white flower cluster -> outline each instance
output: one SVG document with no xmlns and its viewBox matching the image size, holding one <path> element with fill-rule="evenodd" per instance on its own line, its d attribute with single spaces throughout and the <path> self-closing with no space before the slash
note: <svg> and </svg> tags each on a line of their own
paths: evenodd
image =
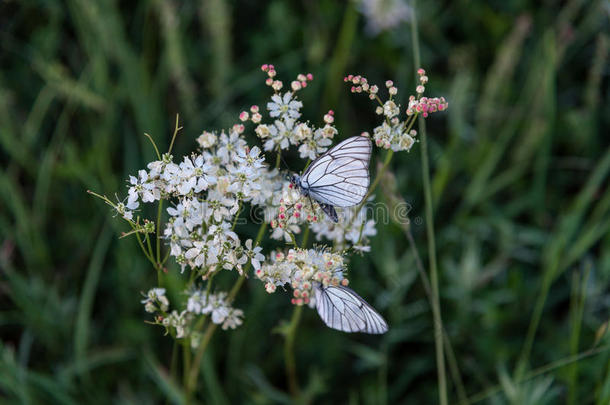
<svg viewBox="0 0 610 405">
<path fill-rule="evenodd" d="M 233 329 L 242 324 L 243 310 L 233 308 L 228 301 L 226 292 L 221 292 L 214 294 L 209 294 L 204 291 L 198 290 L 194 290 L 188 298 L 186 311 L 195 314 L 211 314 L 211 319 L 213 323 L 222 325 L 222 329 Z"/>
<path fill-rule="evenodd" d="M 146 298 L 140 302 L 145 305 L 145 312 L 153 313 L 158 311 L 165 312 L 169 309 L 169 301 L 165 295 L 165 288 L 151 288 L 145 296 Z"/>
<path fill-rule="evenodd" d="M 188 156 L 179 164 L 173 163 L 171 155 L 164 155 L 162 160 L 152 162 L 147 166 L 149 170 L 140 170 L 137 177 L 131 175 L 128 201 L 128 205 L 153 202 L 162 199 L 172 200 L 173 206 L 166 209 L 170 217 L 163 234 L 170 244 L 170 253 L 181 266 L 182 270 L 188 267 L 206 274 L 221 268 L 242 270 L 243 265 L 250 260 L 256 267 L 261 259 L 260 247 L 252 248 L 252 240 L 247 240 L 244 246 L 233 229 L 233 222 L 242 204 L 248 202 L 259 205 L 269 198 L 272 192 L 268 185 L 268 177 L 264 157 L 258 147 L 249 148 L 237 128 L 228 134 L 223 132 L 219 134 L 205 132 L 198 140 L 203 149 L 198 153 Z"/>
<path fill-rule="evenodd" d="M 206 315 L 211 314 L 210 320 L 214 323 L 220 325 L 223 330 L 229 329 L 233 329 L 242 324 L 244 315 L 242 310 L 233 308 L 229 302 L 227 293 L 223 292 L 212 294 L 208 294 L 204 291 L 196 289 L 192 291 L 186 303 L 186 308 L 181 311 L 173 310 L 168 313 L 169 307 L 169 301 L 165 295 L 165 288 L 153 288 L 148 291 L 145 299 L 141 301 L 145 307 L 145 311 L 151 313 L 157 313 L 155 319 L 155 323 L 163 326 L 169 331 L 173 331 L 176 338 L 180 339 L 187 338 L 191 338 L 191 343 L 193 347 L 197 346 L 200 340 L 199 332 L 194 329 L 194 321 L 200 315 Z"/>
<path fill-rule="evenodd" d="M 389 99 L 384 102 L 378 97 L 378 87 L 375 85 L 370 85 L 365 77 L 359 76 L 349 75 L 344 78 L 345 82 L 352 83 L 351 91 L 354 93 L 368 93 L 370 99 L 378 101 L 380 105 L 376 108 L 376 113 L 384 117 L 384 122 L 380 125 L 374 128 L 372 137 L 378 147 L 395 151 L 409 151 L 414 144 L 417 131 L 412 129 L 416 115 L 407 113 L 407 117 L 404 121 L 399 118 L 400 112 L 400 106 L 392 99 L 397 95 L 398 90 L 394 85 L 392 81 L 388 80 L 385 84 L 389 94 Z M 368 132 L 363 134 L 368 136 Z"/>
<path fill-rule="evenodd" d="M 298 248 L 289 250 L 285 253 L 280 252 L 272 253 L 272 261 L 263 265 L 259 270 L 255 271 L 256 276 L 265 284 L 265 288 L 268 293 L 273 293 L 278 286 L 290 285 L 293 289 L 293 297 L 291 301 L 294 305 L 310 304 L 314 294 L 313 290 L 318 282 L 324 286 L 341 284 L 347 286 L 348 280 L 343 278 L 342 272 L 345 267 L 344 259 L 342 255 L 319 249 L 302 249 Z"/>
<path fill-rule="evenodd" d="M 267 84 L 273 88 L 275 92 L 266 106 L 270 117 L 275 120 L 271 123 L 260 123 L 262 118 L 256 105 L 250 109 L 251 115 L 245 111 L 240 114 L 240 118 L 243 122 L 249 119 L 257 125 L 255 132 L 263 142 L 265 151 L 274 151 L 279 152 L 288 148 L 292 145 L 297 146 L 301 158 L 315 159 L 318 155 L 326 151 L 332 143 L 332 139 L 338 132 L 332 124 L 334 121 L 333 112 L 329 111 L 324 117 L 325 125 L 319 129 L 306 122 L 300 122 L 302 103 L 296 96 L 297 91 L 305 87 L 314 77 L 310 74 L 299 74 L 296 80 L 291 83 L 292 90 L 280 93 L 283 83 L 275 78 L 277 73 L 272 65 L 263 65 L 262 70 L 268 74 Z"/>
<path fill-rule="evenodd" d="M 362 205 L 338 210 L 339 220 L 336 224 L 324 214 L 318 203 L 303 195 L 279 169 L 282 151 L 294 146 L 302 159 L 313 160 L 328 150 L 337 134 L 332 110 L 323 116 L 324 126 L 317 128 L 307 122 L 300 121 L 302 104 L 295 95 L 314 78 L 311 74 L 300 74 L 290 84 L 290 91 L 282 91 L 283 83 L 277 79 L 274 65 L 263 65 L 262 69 L 267 75 L 266 84 L 274 90 L 266 106 L 271 122 L 263 123 L 263 116 L 256 105 L 238 115 L 241 122 L 227 131 L 215 132 L 205 131 L 196 139 L 199 149 L 176 163 L 169 151 L 129 178 L 127 198 L 116 202 L 93 192 L 89 192 L 102 199 L 129 223 L 137 238 L 140 246 L 158 273 L 162 275 L 167 258 L 173 257 L 182 270 L 190 269 L 190 279 L 186 282 L 185 299 L 172 310 L 164 288 L 151 288 L 141 302 L 146 312 L 155 314 L 154 323 L 162 326 L 175 338 L 188 340 L 192 347 L 197 347 L 203 337 L 201 326 L 205 317 L 225 329 L 233 329 L 243 323 L 244 311 L 232 307 L 232 295 L 222 292 L 211 293 L 214 274 L 221 270 L 237 270 L 243 277 L 250 265 L 269 293 L 289 283 L 293 290 L 292 303 L 296 305 L 314 304 L 314 289 L 320 286 L 348 285 L 342 274 L 346 266 L 343 255 L 349 250 L 369 251 L 369 238 L 376 234 L 376 220 L 368 218 Z M 378 96 L 378 87 L 370 84 L 361 76 L 348 75 L 344 80 L 353 84 L 352 92 L 366 92 L 370 99 L 379 101 L 377 112 L 385 121 L 372 132 L 377 146 L 396 151 L 411 149 L 416 132 L 411 128 L 418 114 L 427 115 L 448 108 L 445 98 L 422 98 L 427 78 L 420 68 L 420 85 L 416 88 L 417 96 L 410 97 L 406 120 L 400 121 L 400 106 L 392 99 L 398 92 L 391 81 L 385 82 L 390 98 L 384 102 Z M 307 236 L 302 238 L 303 247 L 274 253 L 267 260 L 259 245 L 267 222 L 271 225 L 270 237 L 296 245 L 295 236 L 306 229 L 319 241 L 333 245 L 333 251 L 322 249 L 306 249 Z M 251 239 L 241 239 L 236 228 L 242 210 L 249 206 L 263 209 L 264 216 L 256 242 Z M 264 152 L 257 146 L 249 147 L 243 135 L 247 120 L 255 125 L 253 132 L 261 139 L 263 151 L 275 153 L 275 168 L 270 167 L 265 161 Z M 158 203 L 158 221 L 165 220 L 160 207 L 165 207 L 168 218 L 163 226 L 141 217 L 138 210 L 142 204 Z M 158 239 L 153 242 L 154 237 L 165 240 L 170 249 L 165 257 Z M 201 286 L 202 279 L 208 286 Z"/>
<path fill-rule="evenodd" d="M 371 35 L 376 35 L 380 33 L 391 29 L 397 26 L 402 22 L 410 20 L 412 15 L 412 8 L 403 0 L 359 0 L 359 10 L 366 18 L 366 30 Z"/>
</svg>

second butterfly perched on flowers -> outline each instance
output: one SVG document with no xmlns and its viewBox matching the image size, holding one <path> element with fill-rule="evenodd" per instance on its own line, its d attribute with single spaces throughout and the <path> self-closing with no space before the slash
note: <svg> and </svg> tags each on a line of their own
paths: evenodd
<svg viewBox="0 0 610 405">
<path fill-rule="evenodd" d="M 319 248 L 309 249 L 296 248 L 272 254 L 272 262 L 263 264 L 261 268 L 255 271 L 255 275 L 265 283 L 265 288 L 268 293 L 274 293 L 278 286 L 282 287 L 287 284 L 293 288 L 292 304 L 299 306 L 304 305 L 314 305 L 321 319 L 328 327 L 345 332 L 359 332 L 371 334 L 382 334 L 388 331 L 388 324 L 378 312 L 353 290 L 347 287 L 348 281 L 343 275 L 346 265 L 344 258 L 342 254 Z"/>
</svg>

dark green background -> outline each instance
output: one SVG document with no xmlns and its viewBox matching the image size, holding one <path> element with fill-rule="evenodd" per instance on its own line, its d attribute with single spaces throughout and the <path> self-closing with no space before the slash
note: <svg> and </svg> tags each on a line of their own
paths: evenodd
<svg viewBox="0 0 610 405">
<path fill-rule="evenodd" d="M 91 189 L 108 195 L 125 194 L 124 180 L 155 156 L 143 133 L 150 133 L 165 150 L 178 112 L 184 127 L 175 147 L 175 156 L 191 151 L 201 130 L 232 126 L 240 111 L 254 104 L 264 105 L 270 93 L 259 65 L 272 62 L 286 84 L 299 72 L 313 72 L 315 80 L 302 94 L 305 118 L 319 123 L 322 114 L 332 107 L 341 138 L 372 130 L 378 121 L 367 97 L 350 94 L 341 77 L 347 73 L 361 73 L 377 84 L 393 78 L 403 102 L 416 86 L 410 23 L 375 37 L 366 36 L 364 18 L 350 3 L 334 1 L 85 1 L 0 1 L 0 333 L 0 394 L 8 403 L 159 403 L 179 401 L 181 391 L 166 378 L 173 342 L 159 328 L 145 324 L 140 292 L 156 285 L 156 275 L 132 239 L 117 240 L 125 225 L 85 191 Z M 603 1 L 513 1 L 420 1 L 417 6 L 422 63 L 430 78 L 427 95 L 447 97 L 450 109 L 428 120 L 442 311 L 468 397 L 499 387 L 500 393 L 483 401 L 493 404 L 610 404 L 610 352 L 604 351 L 517 384 L 512 378 L 536 304 L 543 310 L 528 364 L 532 370 L 595 347 L 595 335 L 608 320 L 610 273 L 610 161 L 608 83 L 608 3 Z M 306 311 L 296 339 L 298 372 L 305 400 L 317 403 L 437 403 L 432 315 L 404 234 L 396 224 L 379 224 L 371 253 L 351 261 L 351 284 L 386 317 L 392 329 L 382 337 L 343 334 L 323 327 L 314 310 Z M 272 330 L 292 313 L 288 293 L 266 294 L 260 281 L 249 280 L 235 304 L 246 312 L 245 324 L 234 332 L 218 332 L 204 361 L 198 396 L 203 403 L 270 403 L 287 399 L 281 337 Z M 410 153 L 398 153 L 391 165 L 401 196 L 412 206 L 412 230 L 420 253 L 427 264 L 420 147 L 417 143 Z M 458 403 L 458 390 L 450 377 L 450 403 Z M 178 299 L 179 279 L 173 279 L 172 299 Z M 610 344 L 607 336 L 602 336 L 596 347 Z M 244 234 L 256 233 L 255 226 L 242 228 Z"/>
</svg>

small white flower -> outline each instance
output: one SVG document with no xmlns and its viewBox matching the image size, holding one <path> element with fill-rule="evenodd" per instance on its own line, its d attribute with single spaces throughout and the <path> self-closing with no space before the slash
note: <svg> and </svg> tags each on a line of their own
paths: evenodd
<svg viewBox="0 0 610 405">
<path fill-rule="evenodd" d="M 217 140 L 217 136 L 213 133 L 205 131 L 197 138 L 197 143 L 203 148 L 210 148 L 215 144 Z"/>
<path fill-rule="evenodd" d="M 148 173 L 144 170 L 140 170 L 138 173 L 138 177 L 130 176 L 130 183 L 132 186 L 129 190 L 129 203 L 135 203 L 139 197 L 144 202 L 153 202 L 160 199 L 160 190 L 156 186 L 153 179 L 149 177 Z"/>
<path fill-rule="evenodd" d="M 146 298 L 140 302 L 145 305 L 145 311 L 150 313 L 154 313 L 159 309 L 164 312 L 168 310 L 169 305 L 169 301 L 165 295 L 165 288 L 152 288 L 146 293 Z"/>
<path fill-rule="evenodd" d="M 389 30 L 395 27 L 402 22 L 407 21 L 412 17 L 412 8 L 402 0 L 360 0 L 360 10 L 367 20 L 366 27 L 366 31 L 371 35 L 376 35 L 383 31 Z"/>
<path fill-rule="evenodd" d="M 287 92 L 282 96 L 276 94 L 271 97 L 272 102 L 267 103 L 267 108 L 271 117 L 287 117 L 296 119 L 300 117 L 299 109 L 304 105 L 299 101 L 292 98 L 293 94 L 291 92 Z"/>
<path fill-rule="evenodd" d="M 383 107 L 384 113 L 385 116 L 391 119 L 392 118 L 398 115 L 400 111 L 399 108 L 394 101 L 390 100 L 389 100 L 385 102 Z"/>
<path fill-rule="evenodd" d="M 261 267 L 261 262 L 265 260 L 265 256 L 259 252 L 261 252 L 263 247 L 257 246 L 252 249 L 252 239 L 248 239 L 245 243 L 247 250 L 247 254 L 250 258 L 254 270 L 259 270 Z"/>
<path fill-rule="evenodd" d="M 256 135 L 262 139 L 263 139 L 267 138 L 271 136 L 274 136 L 277 132 L 276 128 L 272 126 L 270 127 L 265 124 L 261 124 L 256 127 L 255 131 Z"/>
<path fill-rule="evenodd" d="M 238 309 L 232 309 L 226 317 L 224 321 L 221 326 L 223 330 L 231 329 L 235 329 L 244 322 L 242 321 L 243 315 L 243 311 Z"/>
</svg>

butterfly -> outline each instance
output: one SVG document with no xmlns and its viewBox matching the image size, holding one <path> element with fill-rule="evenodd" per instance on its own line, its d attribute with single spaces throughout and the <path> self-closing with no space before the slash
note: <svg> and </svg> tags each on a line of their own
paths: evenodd
<svg viewBox="0 0 610 405">
<path fill-rule="evenodd" d="M 313 161 L 301 176 L 294 174 L 291 181 L 300 191 L 303 195 L 312 198 L 317 201 L 324 212 L 337 224 L 338 216 L 334 206 L 348 207 L 360 204 L 366 196 L 370 182 L 369 171 L 368 169 L 372 150 L 372 144 L 370 138 L 363 136 L 354 136 L 343 141 L 326 152 Z"/>
<path fill-rule="evenodd" d="M 382 334 L 388 332 L 388 327 L 387 323 L 380 314 L 352 289 L 341 286 L 334 286 L 330 285 L 325 287 L 318 282 L 314 289 L 316 308 L 320 317 L 328 327 L 345 332 L 360 332 L 372 334 Z"/>
</svg>

